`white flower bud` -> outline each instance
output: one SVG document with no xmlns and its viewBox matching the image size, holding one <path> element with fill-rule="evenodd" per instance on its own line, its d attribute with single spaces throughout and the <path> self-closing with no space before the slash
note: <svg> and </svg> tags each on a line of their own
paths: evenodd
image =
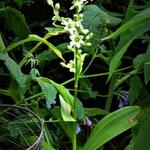
<svg viewBox="0 0 150 150">
<path fill-rule="evenodd" d="M 57 12 L 60 8 L 60 5 L 61 4 L 57 3 L 55 5 L 55 9 Z"/>
<path fill-rule="evenodd" d="M 54 6 L 53 1 L 54 0 L 47 0 L 47 3 L 51 6 L 53 7 Z"/>
</svg>

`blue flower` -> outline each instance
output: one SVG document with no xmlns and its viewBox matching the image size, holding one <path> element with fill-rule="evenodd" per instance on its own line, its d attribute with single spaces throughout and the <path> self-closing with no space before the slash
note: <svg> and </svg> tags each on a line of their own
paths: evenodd
<svg viewBox="0 0 150 150">
<path fill-rule="evenodd" d="M 91 120 L 88 118 L 86 118 L 84 122 L 84 125 L 91 126 L 92 124 Z"/>
<path fill-rule="evenodd" d="M 46 105 L 47 109 L 51 109 L 51 104 L 50 103 L 46 103 Z"/>
<path fill-rule="evenodd" d="M 122 96 L 122 98 L 119 103 L 118 106 L 118 108 L 122 108 L 128 105 L 129 104 L 128 95 L 128 91 L 123 91 L 122 94 L 121 98 Z"/>
<path fill-rule="evenodd" d="M 122 101 L 121 99 L 118 105 L 118 108 L 123 108 L 124 107 L 124 103 Z"/>
<path fill-rule="evenodd" d="M 81 131 L 81 129 L 78 123 L 76 129 L 76 134 L 79 134 Z"/>
<path fill-rule="evenodd" d="M 46 103 L 46 105 L 47 109 L 51 109 L 52 105 L 55 105 L 57 103 L 55 99 L 52 103 Z"/>
</svg>

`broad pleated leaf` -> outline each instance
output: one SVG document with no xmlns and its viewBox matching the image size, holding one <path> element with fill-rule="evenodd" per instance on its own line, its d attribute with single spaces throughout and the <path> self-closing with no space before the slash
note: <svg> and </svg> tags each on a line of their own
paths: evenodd
<svg viewBox="0 0 150 150">
<path fill-rule="evenodd" d="M 136 116 L 140 113 L 140 108 L 137 106 L 129 106 L 124 108 L 123 108 L 111 113 L 106 116 L 96 124 L 96 125 L 92 132 L 85 145 L 83 148 L 83 150 L 95 150 L 103 145 L 107 142 L 109 141 L 116 136 L 129 129 L 138 123 L 137 122 Z"/>
</svg>

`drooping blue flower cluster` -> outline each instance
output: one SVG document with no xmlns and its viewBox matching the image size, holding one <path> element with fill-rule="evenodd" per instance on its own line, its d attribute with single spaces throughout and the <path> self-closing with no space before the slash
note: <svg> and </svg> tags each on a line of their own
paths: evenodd
<svg viewBox="0 0 150 150">
<path fill-rule="evenodd" d="M 87 117 L 84 121 L 83 125 L 90 126 L 92 125 L 92 123 L 90 119 L 88 118 Z M 81 128 L 79 124 L 77 124 L 76 130 L 76 134 L 79 134 L 81 132 Z"/>
<path fill-rule="evenodd" d="M 123 90 L 122 95 L 121 97 L 123 98 L 119 101 L 118 108 L 122 108 L 128 105 L 129 104 L 128 95 L 128 91 L 124 91 Z"/>
</svg>

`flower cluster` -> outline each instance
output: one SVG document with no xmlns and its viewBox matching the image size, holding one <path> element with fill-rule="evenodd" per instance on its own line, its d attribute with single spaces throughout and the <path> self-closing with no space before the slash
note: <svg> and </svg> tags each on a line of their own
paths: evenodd
<svg viewBox="0 0 150 150">
<path fill-rule="evenodd" d="M 87 2 L 87 0 L 74 0 L 73 2 L 73 6 L 70 8 L 71 10 L 76 8 L 76 9 L 79 14 L 82 10 L 84 6 Z"/>
<path fill-rule="evenodd" d="M 83 125 L 90 126 L 92 126 L 92 123 L 90 119 L 86 117 L 86 118 L 83 123 Z M 81 132 L 81 128 L 79 124 L 77 124 L 76 130 L 76 134 L 79 134 Z"/>
<path fill-rule="evenodd" d="M 69 18 L 62 18 L 61 24 L 64 26 L 64 30 L 69 33 L 70 42 L 68 46 L 68 49 L 73 52 L 74 52 L 76 57 L 74 60 L 70 60 L 68 64 L 66 64 L 63 62 L 62 61 L 61 65 L 67 68 L 69 68 L 70 72 L 78 72 L 79 75 L 81 73 L 84 60 L 84 59 L 86 55 L 85 53 L 82 54 L 81 48 L 84 46 L 91 46 L 91 43 L 89 42 L 91 39 L 93 35 L 92 33 L 89 33 L 89 30 L 84 28 L 81 22 L 83 21 L 83 14 L 79 13 L 82 10 L 83 6 L 87 1 L 85 0 L 77 0 L 73 2 L 73 6 L 70 8 L 72 9 L 76 8 L 78 13 L 76 14 L 74 14 L 73 19 Z M 75 59 L 77 58 L 78 62 L 78 67 L 76 68 L 80 68 L 77 70 L 76 69 Z"/>
<path fill-rule="evenodd" d="M 84 52 L 83 54 L 81 48 L 84 46 L 91 46 L 91 45 L 90 41 L 93 35 L 92 33 L 89 33 L 89 30 L 84 28 L 81 22 L 83 21 L 83 15 L 81 12 L 84 6 L 87 2 L 87 0 L 73 0 L 73 4 L 70 9 L 76 9 L 76 11 L 77 13 L 73 15 L 73 20 L 72 18 L 68 18 L 60 17 L 59 14 L 60 5 L 58 3 L 54 5 L 52 0 L 48 0 L 49 5 L 51 5 L 53 9 L 54 13 L 53 22 L 54 20 L 54 25 L 56 26 L 55 22 L 58 21 L 60 22 L 66 32 L 69 34 L 70 42 L 68 46 L 68 49 L 72 52 L 73 52 L 75 57 L 74 58 L 73 60 L 70 60 L 68 64 L 63 63 L 65 62 L 61 62 L 61 63 L 62 66 L 68 68 L 72 73 L 78 72 L 78 74 L 80 74 L 82 70 L 83 62 L 86 55 Z M 77 63 L 75 63 L 75 59 L 77 59 Z M 79 68 L 77 71 L 76 68 Z"/>
</svg>

